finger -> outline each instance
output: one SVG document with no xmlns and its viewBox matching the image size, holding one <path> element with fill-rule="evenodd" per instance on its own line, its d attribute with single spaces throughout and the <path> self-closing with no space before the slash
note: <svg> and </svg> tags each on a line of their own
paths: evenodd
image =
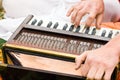
<svg viewBox="0 0 120 80">
<path fill-rule="evenodd" d="M 78 8 L 81 9 L 83 5 L 82 6 L 81 1 L 79 1 L 76 5 L 72 6 L 68 11 L 66 15 L 67 16 L 69 17 L 73 11 L 76 6 L 80 7 Z"/>
<path fill-rule="evenodd" d="M 102 13 L 96 16 L 96 27 L 99 29 L 103 19 L 103 13 Z"/>
<path fill-rule="evenodd" d="M 72 7 L 68 10 L 68 11 L 66 15 L 67 16 L 69 17 L 73 11 L 74 10 L 74 6 Z"/>
<path fill-rule="evenodd" d="M 101 80 L 104 74 L 105 70 L 104 66 L 100 66 L 102 67 L 99 67 L 98 71 L 96 72 L 95 79 L 100 80 Z"/>
<path fill-rule="evenodd" d="M 109 68 L 111 69 L 107 69 L 105 72 L 104 79 L 107 80 L 111 80 L 111 76 L 113 72 L 114 68 Z"/>
<path fill-rule="evenodd" d="M 87 56 L 87 53 L 84 53 L 80 55 L 81 56 L 76 57 L 75 61 L 76 63 L 76 69 L 75 67 L 76 70 L 80 68 L 80 67 L 83 62 L 83 60 L 84 62 Z"/>
<path fill-rule="evenodd" d="M 71 22 L 74 23 L 77 13 L 78 13 L 78 9 L 74 9 L 74 11 L 72 13 L 71 18 Z"/>
<path fill-rule="evenodd" d="M 98 12 L 92 11 L 89 15 L 85 24 L 87 28 L 88 27 L 91 26 L 92 22 L 95 20 L 96 14 Z"/>
<path fill-rule="evenodd" d="M 98 68 L 96 67 L 98 66 L 93 65 L 92 66 L 89 71 L 87 75 L 87 78 L 90 79 L 94 79 L 95 78 L 95 74 L 96 74 Z"/>
<path fill-rule="evenodd" d="M 80 6 L 76 6 L 73 11 L 71 17 L 72 24 L 74 21 L 75 23 L 75 20 L 78 15 L 77 15 L 80 9 L 81 10 L 83 6 L 82 3 Z M 85 10 L 84 9 L 84 11 L 85 11 Z"/>
<path fill-rule="evenodd" d="M 83 66 L 80 67 L 81 72 L 82 76 L 87 76 L 88 72 L 90 68 L 90 66 L 86 61 L 84 65 L 83 63 Z"/>
<path fill-rule="evenodd" d="M 77 16 L 75 20 L 75 26 L 79 26 L 80 22 L 82 18 L 86 13 L 87 12 L 83 9 L 81 10 L 77 13 Z"/>
</svg>

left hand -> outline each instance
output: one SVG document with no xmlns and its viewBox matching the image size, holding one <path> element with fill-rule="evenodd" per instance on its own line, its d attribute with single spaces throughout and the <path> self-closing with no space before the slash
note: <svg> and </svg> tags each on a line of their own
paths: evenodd
<svg viewBox="0 0 120 80">
<path fill-rule="evenodd" d="M 111 80 L 111 76 L 113 72 L 114 68 L 115 68 L 119 61 L 119 56 L 117 51 L 112 48 L 108 47 L 110 48 L 106 47 L 102 47 L 100 48 L 95 50 L 87 51 L 81 54 L 80 56 L 76 57 L 76 69 L 80 69 L 82 72 L 82 76 L 84 76 L 88 78 L 88 79 L 92 79 L 93 80 L 93 79 L 98 80 L 104 79 L 105 80 Z M 81 65 L 83 62 L 84 60 L 84 64 L 82 65 Z"/>
</svg>

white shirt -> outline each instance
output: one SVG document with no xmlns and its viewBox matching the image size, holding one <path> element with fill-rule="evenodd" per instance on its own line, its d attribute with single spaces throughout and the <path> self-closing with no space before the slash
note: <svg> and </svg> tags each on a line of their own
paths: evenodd
<svg viewBox="0 0 120 80">
<path fill-rule="evenodd" d="M 45 18 L 49 18 L 58 19 L 64 21 L 70 21 L 70 18 L 68 17 L 66 17 L 66 13 L 70 7 L 78 2 L 80 0 L 3 0 L 3 6 L 6 12 L 6 15 L 4 15 L 8 18 L 7 19 L 1 20 L 0 23 L 0 37 L 6 40 L 8 40 L 8 39 L 20 24 L 24 19 L 27 15 L 32 14 L 37 16 L 41 16 Z M 119 5 L 119 9 L 120 7 L 120 6 L 118 2 L 114 0 L 104 0 L 105 2 L 105 10 L 106 8 L 105 14 L 104 21 L 109 21 L 111 20 L 111 16 L 117 13 L 118 13 L 118 9 L 117 9 Z M 112 13 L 108 11 L 111 11 L 110 9 L 108 9 L 107 5 L 116 4 L 117 2 L 117 6 L 115 7 L 112 6 L 112 12 Z M 110 15 L 110 16 L 106 16 L 106 14 L 109 15 Z M 23 18 L 20 17 L 25 17 Z M 85 20 L 84 18 L 83 21 Z M 114 10 L 116 11 L 113 11 Z"/>
</svg>

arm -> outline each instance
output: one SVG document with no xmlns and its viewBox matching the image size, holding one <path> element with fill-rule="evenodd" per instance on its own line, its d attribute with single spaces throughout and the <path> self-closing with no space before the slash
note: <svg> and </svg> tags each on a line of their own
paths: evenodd
<svg viewBox="0 0 120 80">
<path fill-rule="evenodd" d="M 76 69 L 81 69 L 82 73 L 83 76 L 87 76 L 90 79 L 94 79 L 101 80 L 103 76 L 104 80 L 110 80 L 112 74 L 114 69 L 118 63 L 119 62 L 120 52 L 120 34 L 117 35 L 117 36 L 112 39 L 105 45 L 100 48 L 99 48 L 95 50 L 87 51 L 81 54 L 80 56 L 76 57 Z M 81 65 L 84 60 L 86 62 L 82 65 Z"/>
<path fill-rule="evenodd" d="M 79 69 L 77 68 L 81 69 L 82 72 L 83 70 L 82 74 L 83 76 L 87 76 L 90 79 L 96 79 L 101 80 L 102 77 L 105 72 L 104 79 L 106 80 L 110 80 L 111 76 L 112 73 L 116 65 L 118 64 L 120 55 L 120 44 L 119 46 L 120 40 L 120 34 L 119 34 L 104 46 L 100 48 L 95 50 L 89 51 L 84 52 L 84 53 L 76 58 L 76 67 L 77 65 L 76 69 Z M 85 61 L 84 65 L 82 67 L 81 65 L 82 61 Z"/>
<path fill-rule="evenodd" d="M 109 41 L 104 47 L 109 48 L 111 48 L 118 53 L 115 54 L 119 57 L 120 55 L 120 43 L 119 45 L 120 41 L 120 34 L 118 34 L 118 35 Z"/>
</svg>

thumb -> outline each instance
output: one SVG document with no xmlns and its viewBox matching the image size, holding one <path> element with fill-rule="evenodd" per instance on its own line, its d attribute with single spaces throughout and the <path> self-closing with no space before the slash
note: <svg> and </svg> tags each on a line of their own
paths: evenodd
<svg viewBox="0 0 120 80">
<path fill-rule="evenodd" d="M 76 70 L 79 69 L 81 65 L 85 60 L 87 56 L 87 53 L 85 52 L 83 53 L 79 56 L 75 58 L 76 67 L 75 68 Z"/>
</svg>

